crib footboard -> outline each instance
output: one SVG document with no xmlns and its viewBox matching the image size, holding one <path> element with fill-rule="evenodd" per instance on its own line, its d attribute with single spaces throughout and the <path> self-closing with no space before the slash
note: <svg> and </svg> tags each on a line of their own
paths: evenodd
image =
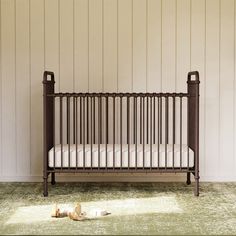
<svg viewBox="0 0 236 236">
<path fill-rule="evenodd" d="M 44 183 L 44 196 L 48 196 L 48 177 L 51 173 L 52 184 L 55 184 L 55 173 L 115 173 L 119 172 L 132 173 L 187 173 L 187 184 L 191 184 L 190 173 L 195 176 L 195 195 L 199 196 L 199 76 L 198 72 L 188 72 L 188 93 L 55 93 L 54 88 L 55 81 L 53 72 L 45 71 L 43 80 L 44 92 L 43 96 L 44 128 L 44 169 L 43 173 Z"/>
</svg>

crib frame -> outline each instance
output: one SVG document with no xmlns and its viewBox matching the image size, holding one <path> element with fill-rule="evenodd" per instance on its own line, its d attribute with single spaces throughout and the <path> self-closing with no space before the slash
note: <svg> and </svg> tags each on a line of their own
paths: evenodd
<svg viewBox="0 0 236 236">
<path fill-rule="evenodd" d="M 55 174 L 60 173 L 142 173 L 187 173 L 187 185 L 191 184 L 190 178 L 190 174 L 193 174 L 195 181 L 194 195 L 199 197 L 199 114 L 199 75 L 198 71 L 189 72 L 187 76 L 187 93 L 54 93 L 54 87 L 55 81 L 53 72 L 45 71 L 43 75 L 43 181 L 43 195 L 48 197 L 48 178 L 51 173 L 51 184 L 55 185 Z M 55 98 L 60 98 L 60 103 L 63 98 L 68 101 L 73 100 L 73 104 L 78 102 L 78 99 L 86 105 L 86 100 L 91 99 L 91 104 L 93 98 L 97 98 L 99 106 L 101 105 L 101 98 L 107 99 L 110 98 L 114 101 L 119 97 L 121 101 L 126 98 L 128 105 L 131 98 L 134 100 L 134 113 L 136 103 L 136 113 L 137 111 L 137 99 L 138 99 L 145 104 L 145 98 L 147 102 L 154 102 L 160 99 L 167 101 L 164 105 L 168 107 L 169 99 L 172 99 L 174 104 L 176 98 L 179 98 L 182 105 L 182 99 L 187 99 L 187 145 L 194 151 L 194 166 L 185 168 L 180 166 L 179 168 L 174 167 L 170 168 L 165 167 L 163 168 L 137 168 L 137 166 L 134 168 L 113 168 L 92 168 L 76 168 L 63 168 L 49 167 L 48 161 L 49 155 L 48 153 L 51 148 L 55 146 L 55 132 L 54 128 L 55 118 Z M 77 144 L 77 133 L 73 134 L 73 141 L 70 140 L 70 130 L 67 129 L 67 142 L 69 146 L 72 143 Z M 152 147 L 152 132 L 155 132 L 156 127 L 152 127 L 152 119 L 149 125 L 150 129 L 147 130 L 147 140 L 150 133 L 150 147 Z M 166 111 L 165 118 L 167 124 L 164 129 L 166 133 L 165 139 L 165 143 L 168 144 L 168 129 L 170 129 L 168 122 L 169 113 Z M 70 109 L 70 105 L 67 108 L 67 127 L 70 120 Z M 130 106 L 127 106 L 127 127 L 129 127 L 129 113 Z M 129 146 L 129 132 L 123 135 L 127 136 L 127 143 Z M 115 103 L 113 103 L 113 118 L 115 113 Z M 175 132 L 176 121 L 173 123 L 173 132 Z M 108 108 L 106 108 L 106 119 L 108 119 Z M 77 112 L 73 111 L 73 116 L 77 116 Z M 73 117 L 74 126 L 77 125 Z M 136 139 L 135 146 L 137 143 L 137 131 L 136 134 Z M 101 142 L 100 138 L 98 138 L 99 146 Z M 136 124 L 135 115 L 134 116 L 134 124 Z M 90 144 L 92 149 L 93 140 Z M 122 106 L 121 104 L 120 112 L 122 112 Z M 143 113 L 144 111 L 145 105 L 143 105 Z M 152 107 L 155 109 L 155 103 Z M 148 104 L 145 110 L 148 110 Z M 182 119 L 179 125 L 182 125 Z M 180 129 L 181 134 L 182 136 L 182 129 Z M 175 112 L 173 112 L 173 116 L 175 116 Z M 59 127 L 62 131 L 63 127 Z M 121 149 L 122 147 L 122 139 L 121 141 Z M 174 144 L 176 140 L 172 140 Z M 98 155 L 100 155 L 100 151 L 99 149 Z M 106 133 L 108 129 L 106 126 Z M 113 129 L 113 136 L 115 135 Z M 99 119 L 98 124 L 101 122 Z M 105 142 L 107 145 L 107 140 Z"/>
</svg>

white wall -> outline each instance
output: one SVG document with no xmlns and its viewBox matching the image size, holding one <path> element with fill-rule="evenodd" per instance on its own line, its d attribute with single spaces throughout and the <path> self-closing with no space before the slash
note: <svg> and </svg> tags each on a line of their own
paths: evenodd
<svg viewBox="0 0 236 236">
<path fill-rule="evenodd" d="M 200 170 L 201 180 L 228 181 L 236 180 L 236 158 L 235 154 L 236 142 L 236 127 L 235 38 L 235 10 L 236 4 L 234 0 L 0 0 L 0 73 L 0 180 L 27 181 L 41 181 L 42 170 L 42 74 L 45 69 L 54 71 L 56 76 L 56 91 L 65 91 L 171 91 L 186 92 L 186 73 L 191 70 L 199 70 L 201 82 L 200 135 Z M 137 180 L 146 180 L 146 176 L 138 178 L 129 175 L 126 179 Z M 161 180 L 165 179 L 164 175 L 158 178 L 151 174 L 149 180 Z M 83 175 L 83 180 L 94 178 Z M 122 179 L 120 174 L 117 178 L 109 178 L 113 180 Z M 108 178 L 103 175 L 100 180 Z"/>
</svg>

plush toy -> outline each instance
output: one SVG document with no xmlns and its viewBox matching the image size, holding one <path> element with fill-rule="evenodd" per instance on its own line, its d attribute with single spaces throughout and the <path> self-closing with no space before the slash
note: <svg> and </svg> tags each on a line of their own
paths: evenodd
<svg viewBox="0 0 236 236">
<path fill-rule="evenodd" d="M 84 220 L 86 219 L 85 215 L 87 214 L 85 212 L 81 212 L 81 207 L 80 203 L 76 203 L 78 204 L 73 208 L 71 207 L 59 208 L 57 204 L 54 207 L 51 214 L 52 217 L 61 218 L 65 217 L 69 217 L 70 219 L 79 221 Z"/>
<path fill-rule="evenodd" d="M 110 213 L 104 210 L 99 209 L 95 209 L 89 212 L 87 217 L 87 213 L 81 211 L 81 207 L 80 203 L 76 203 L 78 204 L 73 208 L 71 207 L 59 208 L 57 204 L 54 207 L 51 214 L 51 217 L 61 218 L 65 217 L 69 217 L 71 220 L 78 221 L 86 220 L 86 219 L 109 215 Z"/>
</svg>

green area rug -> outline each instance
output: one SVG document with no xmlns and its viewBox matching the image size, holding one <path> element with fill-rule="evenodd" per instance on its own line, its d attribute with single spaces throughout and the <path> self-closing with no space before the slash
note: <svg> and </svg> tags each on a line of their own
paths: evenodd
<svg viewBox="0 0 236 236">
<path fill-rule="evenodd" d="M 198 235 L 202 234 L 222 234 L 227 235 L 232 234 L 236 234 L 236 183 L 200 183 L 200 197 L 194 197 L 193 192 L 194 182 L 189 186 L 183 183 L 58 183 L 54 186 L 49 186 L 49 197 L 46 198 L 42 197 L 42 184 L 38 183 L 0 183 L 0 234 L 68 234 L 106 234 L 110 235 L 129 234 L 145 235 L 154 234 L 171 234 L 175 235 L 194 234 Z M 73 221 L 68 218 L 56 219 L 49 216 L 54 203 L 64 206 L 65 204 L 72 205 L 80 201 L 83 210 L 87 211 L 99 208 L 104 209 L 111 212 L 111 215 L 79 222 Z"/>
</svg>

